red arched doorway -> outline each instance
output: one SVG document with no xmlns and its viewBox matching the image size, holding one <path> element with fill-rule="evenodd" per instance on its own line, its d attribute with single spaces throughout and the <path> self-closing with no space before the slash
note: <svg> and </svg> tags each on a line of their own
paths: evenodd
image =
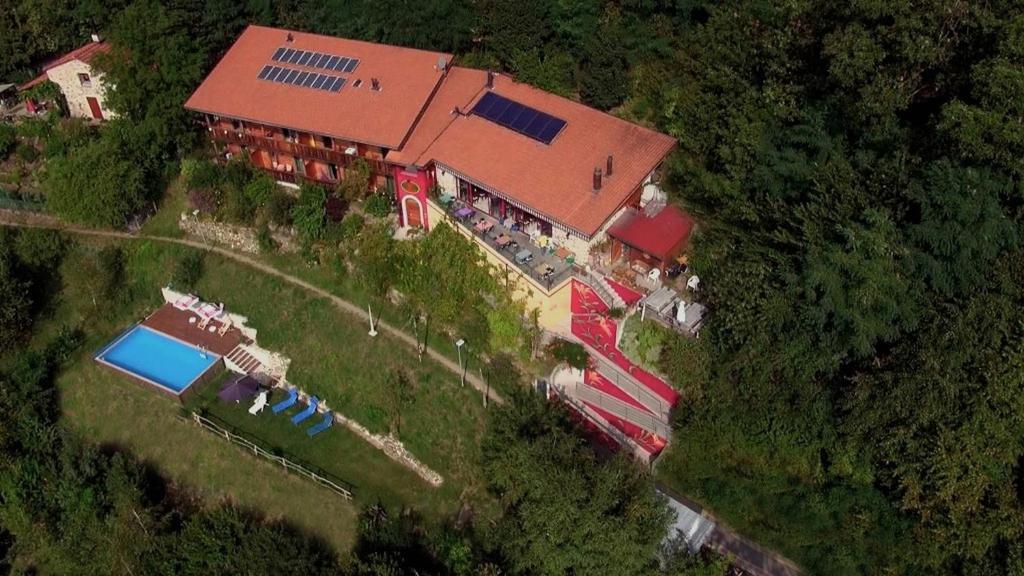
<svg viewBox="0 0 1024 576">
<path fill-rule="evenodd" d="M 409 227 L 423 227 L 423 221 L 422 206 L 419 199 L 414 196 L 406 196 L 403 200 L 403 208 L 405 225 Z"/>
</svg>

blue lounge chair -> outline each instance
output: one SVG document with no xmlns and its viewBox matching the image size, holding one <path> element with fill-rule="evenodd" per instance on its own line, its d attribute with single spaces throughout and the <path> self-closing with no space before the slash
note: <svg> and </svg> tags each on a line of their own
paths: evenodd
<svg viewBox="0 0 1024 576">
<path fill-rule="evenodd" d="M 300 412 L 292 416 L 291 420 L 292 424 L 297 425 L 304 421 L 315 413 L 318 403 L 318 399 L 314 396 L 309 398 L 309 402 L 306 408 Z"/>
<path fill-rule="evenodd" d="M 334 420 L 332 412 L 326 412 L 321 421 L 308 429 L 307 430 L 307 434 L 309 437 L 313 437 L 323 431 L 332 426 Z"/>
<path fill-rule="evenodd" d="M 288 397 L 272 406 L 272 413 L 277 414 L 289 408 L 295 404 L 297 400 L 297 391 L 293 389 L 288 392 Z"/>
</svg>

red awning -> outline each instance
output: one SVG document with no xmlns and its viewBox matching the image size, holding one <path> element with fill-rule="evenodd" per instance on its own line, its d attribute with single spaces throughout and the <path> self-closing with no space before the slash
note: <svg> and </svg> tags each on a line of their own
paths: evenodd
<svg viewBox="0 0 1024 576">
<path fill-rule="evenodd" d="M 675 250 L 685 244 L 695 223 L 691 216 L 674 205 L 668 205 L 653 217 L 648 217 L 641 212 L 623 214 L 608 231 L 609 235 L 630 246 L 663 261 L 667 260 Z"/>
</svg>

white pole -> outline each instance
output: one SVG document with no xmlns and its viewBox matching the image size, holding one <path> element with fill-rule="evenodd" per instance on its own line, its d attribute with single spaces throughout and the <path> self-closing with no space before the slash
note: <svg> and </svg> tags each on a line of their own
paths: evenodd
<svg viewBox="0 0 1024 576">
<path fill-rule="evenodd" d="M 368 333 L 370 337 L 375 337 L 378 333 L 375 328 L 372 315 L 372 309 L 368 303 L 368 310 L 370 326 L 370 329 Z"/>
</svg>

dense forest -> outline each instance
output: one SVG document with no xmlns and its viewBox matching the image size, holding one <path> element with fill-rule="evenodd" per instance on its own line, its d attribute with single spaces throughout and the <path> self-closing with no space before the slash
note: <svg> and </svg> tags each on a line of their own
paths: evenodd
<svg viewBox="0 0 1024 576">
<path fill-rule="evenodd" d="M 527 82 L 656 127 L 679 139 L 679 148 L 664 171 L 669 190 L 700 223 L 690 254 L 712 316 L 700 340 L 674 342 L 663 366 L 684 393 L 672 447 L 657 467 L 658 478 L 700 501 L 737 529 L 776 547 L 815 574 L 1023 574 L 1024 564 L 1024 256 L 1021 251 L 1024 156 L 1024 6 L 1014 1 L 923 0 L 915 3 L 740 0 L 728 2 L 637 0 L 491 0 L 439 2 L 259 0 L 92 2 L 0 2 L 0 78 L 24 79 L 47 58 L 100 30 L 134 57 L 108 63 L 127 120 L 94 146 L 115 146 L 140 174 L 125 213 L 159 195 L 158 175 L 197 138 L 179 104 L 248 22 L 455 52 L 464 64 L 505 70 Z M 93 152 L 64 159 L 69 176 Z M 525 548 L 517 566 L 528 569 L 533 551 Z M 554 563 L 538 573 L 565 573 Z"/>
</svg>

